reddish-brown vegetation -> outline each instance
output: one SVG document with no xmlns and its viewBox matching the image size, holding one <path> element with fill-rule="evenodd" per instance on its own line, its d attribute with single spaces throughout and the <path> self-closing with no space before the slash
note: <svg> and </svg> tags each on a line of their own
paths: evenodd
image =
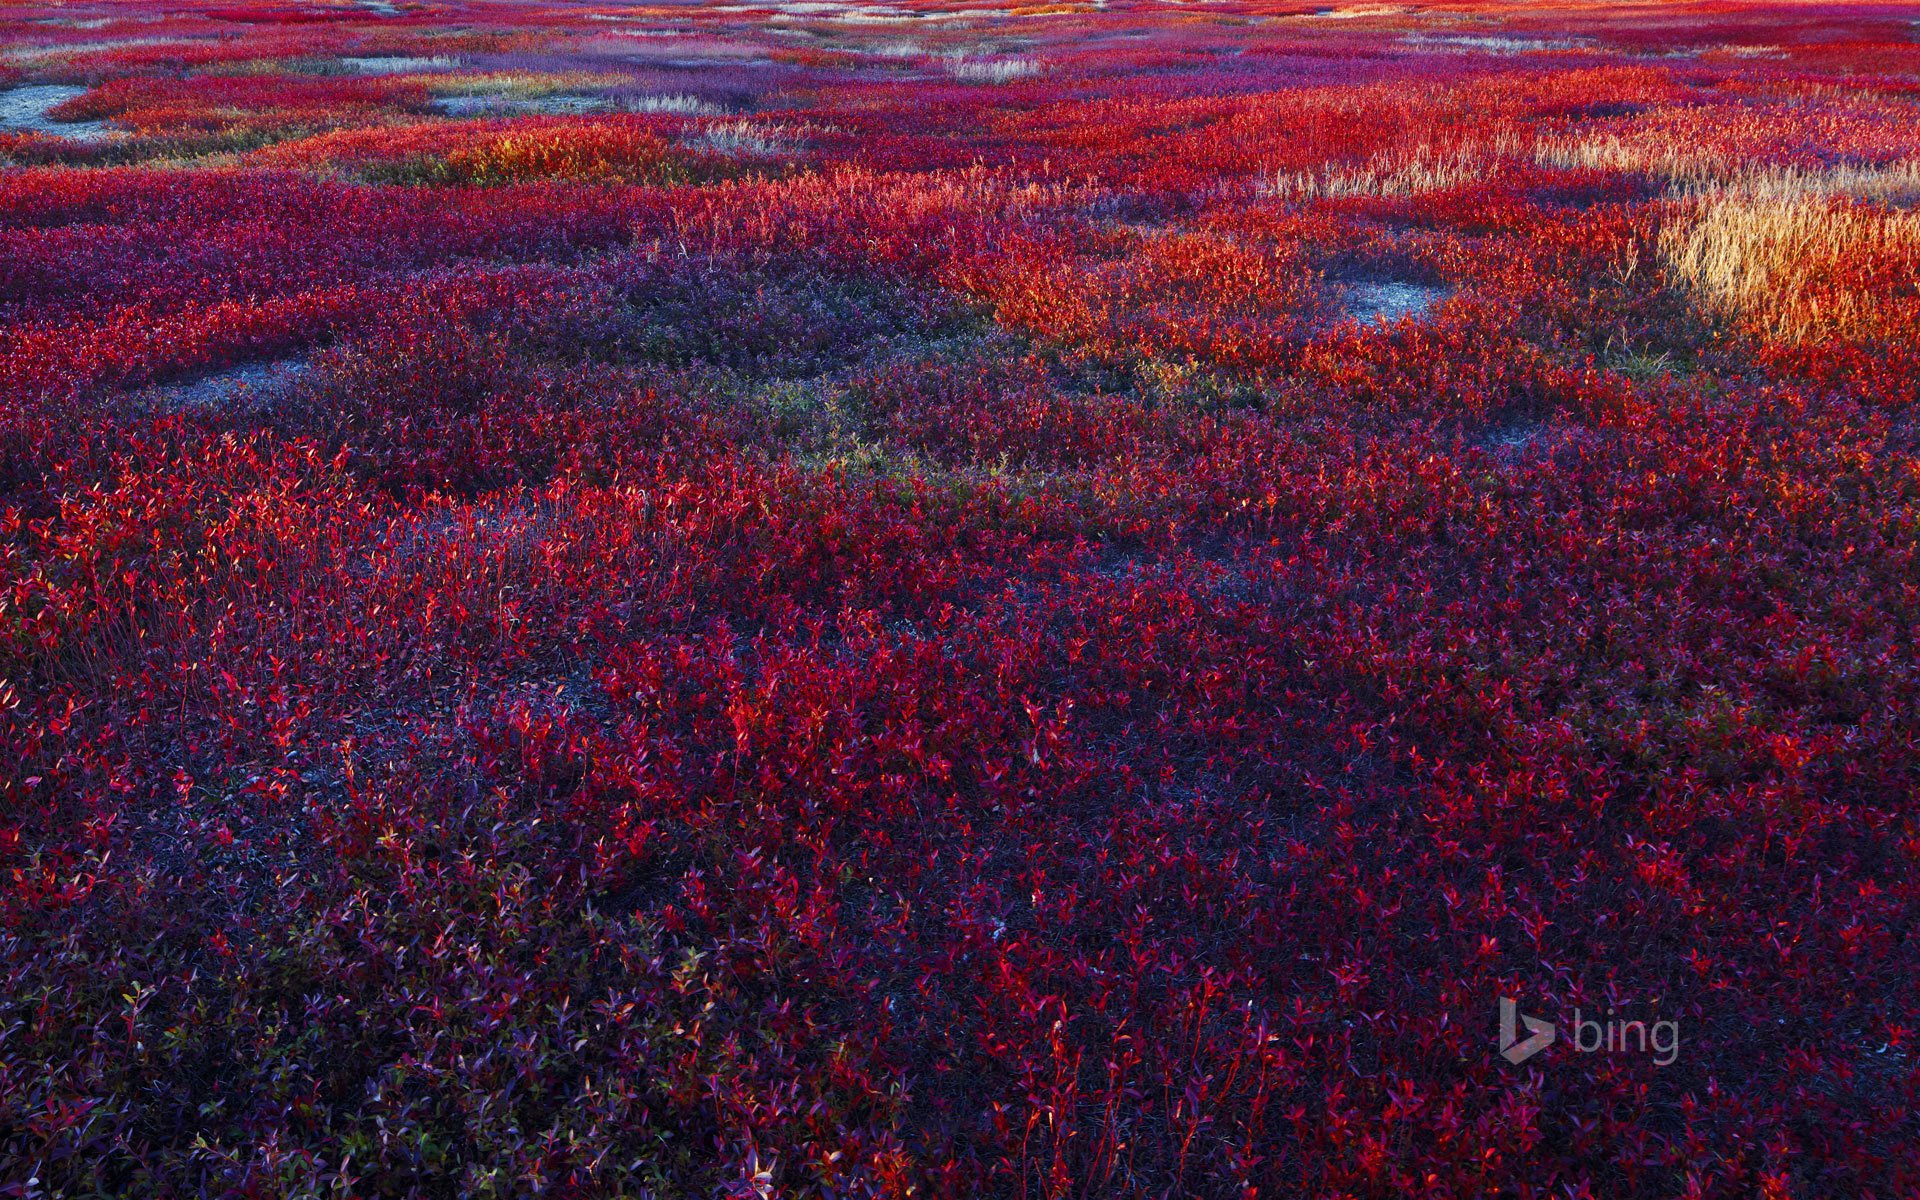
<svg viewBox="0 0 1920 1200">
<path fill-rule="evenodd" d="M 264 0 L 209 10 L 138 1 L 11 7 L 0 25 L 0 1177 L 0 1195 L 1893 1197 L 1920 1194 L 1920 745 L 1920 217 L 1920 44 L 1895 6 L 882 5 L 642 6 Z M 1677 1027 L 1673 1060 L 1576 1049 L 1573 1010 Z M 1516 1065 L 1494 1043 L 1500 997 L 1561 1024 L 1559 1045 Z"/>
</svg>

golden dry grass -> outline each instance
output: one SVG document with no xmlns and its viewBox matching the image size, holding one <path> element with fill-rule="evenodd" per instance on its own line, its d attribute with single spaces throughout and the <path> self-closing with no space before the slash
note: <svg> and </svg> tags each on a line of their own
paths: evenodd
<svg viewBox="0 0 1920 1200">
<path fill-rule="evenodd" d="M 1719 147 L 1689 145 L 1668 137 L 1605 135 L 1540 142 L 1533 151 L 1536 162 L 1555 168 L 1641 173 L 1665 184 L 1673 205 L 1657 246 L 1667 272 L 1711 314 L 1743 322 L 1777 340 L 1791 343 L 1884 330 L 1895 310 L 1913 307 L 1912 289 L 1897 286 L 1903 265 L 1920 261 L 1920 216 L 1901 209 L 1920 201 L 1920 159 L 1814 168 L 1757 162 Z"/>
<path fill-rule="evenodd" d="M 1808 189 L 1750 192 L 1732 187 L 1717 195 L 1686 201 L 1681 218 L 1667 223 L 1658 246 L 1669 272 L 1714 313 L 1754 322 L 1769 335 L 1788 342 L 1871 331 L 1900 299 L 1858 282 L 1876 276 L 1859 268 L 1920 256 L 1920 217 Z"/>
<path fill-rule="evenodd" d="M 1542 142 L 1535 149 L 1535 158 L 1540 164 L 1567 169 L 1588 169 L 1646 174 L 1665 182 L 1676 195 L 1712 195 L 1731 193 L 1761 201 L 1789 202 L 1810 197 L 1848 197 L 1899 206 L 1920 201 L 1920 160 L 1905 159 L 1883 164 L 1813 168 L 1754 163 L 1713 147 L 1688 147 L 1667 139 L 1636 139 L 1610 135 Z"/>
<path fill-rule="evenodd" d="M 1710 149 L 1685 148 L 1668 141 L 1650 142 L 1610 135 L 1542 142 L 1535 147 L 1535 160 L 1543 165 L 1560 168 L 1643 173 L 1677 184 L 1703 184 L 1724 180 L 1734 166 L 1724 155 Z"/>
<path fill-rule="evenodd" d="M 1516 135 L 1504 134 L 1489 141 L 1442 148 L 1424 143 L 1380 153 L 1361 164 L 1327 166 L 1311 172 L 1280 172 L 1267 185 L 1268 194 L 1285 199 L 1300 200 L 1359 197 L 1405 197 L 1462 187 L 1483 181 L 1498 173 L 1504 164 L 1524 154 L 1524 148 Z"/>
</svg>

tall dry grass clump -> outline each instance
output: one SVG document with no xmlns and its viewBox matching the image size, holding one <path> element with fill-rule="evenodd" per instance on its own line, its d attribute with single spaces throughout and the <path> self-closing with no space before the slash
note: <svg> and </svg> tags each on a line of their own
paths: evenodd
<svg viewBox="0 0 1920 1200">
<path fill-rule="evenodd" d="M 1810 190 L 1749 193 L 1735 188 L 1689 202 L 1690 215 L 1665 227 L 1658 246 L 1669 271 L 1715 313 L 1757 323 L 1769 336 L 1798 343 L 1822 336 L 1872 333 L 1900 300 L 1896 280 L 1920 262 L 1920 216 L 1867 205 Z"/>
<path fill-rule="evenodd" d="M 1910 318 L 1920 283 L 1920 215 L 1901 209 L 1920 201 L 1920 160 L 1814 166 L 1755 161 L 1727 148 L 1676 139 L 1606 135 L 1540 142 L 1534 149 L 1535 161 L 1550 167 L 1644 174 L 1664 184 L 1672 203 L 1671 216 L 1658 243 L 1667 270 L 1708 312 L 1743 323 L 1779 341 L 1794 344 L 1832 337 L 1885 335 Z"/>
<path fill-rule="evenodd" d="M 1724 189 L 1747 199 L 1762 202 L 1791 202 L 1813 198 L 1850 198 L 1895 207 L 1911 205 L 1920 200 L 1920 160 L 1902 160 L 1880 165 L 1845 165 L 1822 169 L 1795 167 L 1754 167 L 1740 171 L 1727 180 Z"/>
<path fill-rule="evenodd" d="M 948 74 L 956 80 L 969 83 L 1004 84 L 1037 77 L 1045 72 L 1043 64 L 1030 58 L 981 59 L 955 55 L 948 58 L 945 65 Z"/>
<path fill-rule="evenodd" d="M 1609 134 L 1575 139 L 1545 140 L 1535 146 L 1535 159 L 1540 165 L 1558 168 L 1648 174 L 1683 187 L 1723 182 L 1734 170 L 1729 157 L 1716 149 L 1688 147 L 1663 139 L 1655 143 Z"/>
<path fill-rule="evenodd" d="M 1903 159 L 1881 164 L 1848 164 L 1818 167 L 1754 162 L 1721 148 L 1683 144 L 1670 138 L 1644 139 L 1610 135 L 1542 141 L 1534 149 L 1535 161 L 1544 166 L 1648 175 L 1666 184 L 1671 195 L 1702 196 L 1732 193 L 1757 200 L 1790 201 L 1807 197 L 1849 197 L 1897 206 L 1920 202 L 1920 160 Z"/>
<path fill-rule="evenodd" d="M 1425 143 L 1383 151 L 1358 164 L 1331 164 L 1314 171 L 1281 171 L 1267 180 L 1263 189 L 1267 195 L 1290 200 L 1365 197 L 1402 198 L 1474 185 L 1494 176 L 1526 152 L 1518 133 L 1504 131 L 1489 140 L 1444 146 Z"/>
</svg>

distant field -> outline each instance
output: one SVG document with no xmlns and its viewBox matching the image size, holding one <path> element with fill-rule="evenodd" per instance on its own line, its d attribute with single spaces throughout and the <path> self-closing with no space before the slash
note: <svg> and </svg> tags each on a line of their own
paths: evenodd
<svg viewBox="0 0 1920 1200">
<path fill-rule="evenodd" d="M 164 1196 L 1749 1199 L 1920 1197 L 1920 6 L 1887 4 L 863 3 L 74 2 L 0 12 L 0 1197 Z"/>
</svg>

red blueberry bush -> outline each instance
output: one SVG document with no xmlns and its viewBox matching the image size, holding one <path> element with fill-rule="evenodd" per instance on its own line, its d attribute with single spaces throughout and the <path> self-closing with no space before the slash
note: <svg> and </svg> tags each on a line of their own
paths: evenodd
<svg viewBox="0 0 1920 1200">
<path fill-rule="evenodd" d="M 1397 7 L 1357 4 L 645 7 L 273 0 L 202 10 L 142 1 L 13 7 L 0 25 L 0 1196 L 1899 1197 L 1920 1194 L 1920 589 L 1917 42 L 1895 6 Z M 1538 1054 L 1500 1039 L 1502 998 L 1558 1032 Z M 1594 1022 L 1675 1030 L 1671 1057 L 1599 1038 Z"/>
</svg>

